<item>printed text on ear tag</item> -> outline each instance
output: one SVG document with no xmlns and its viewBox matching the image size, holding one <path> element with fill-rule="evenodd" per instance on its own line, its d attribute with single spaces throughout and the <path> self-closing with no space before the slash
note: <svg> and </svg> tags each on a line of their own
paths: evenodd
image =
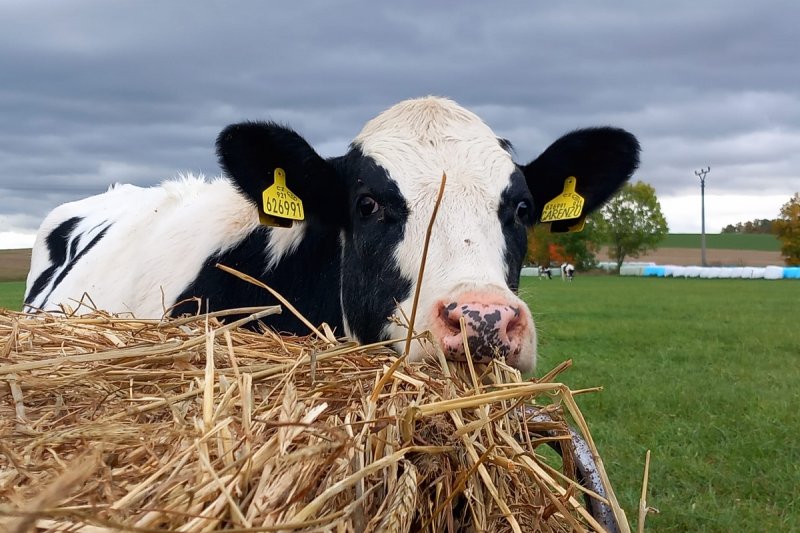
<svg viewBox="0 0 800 533">
<path fill-rule="evenodd" d="M 584 203 L 584 198 L 575 192 L 576 182 L 576 177 L 570 176 L 565 180 L 563 192 L 552 200 L 545 204 L 541 217 L 541 222 L 548 222 L 577 219 L 581 216 Z"/>
<path fill-rule="evenodd" d="M 262 192 L 262 210 L 259 214 L 260 221 L 264 224 L 268 225 L 284 227 L 290 227 L 293 220 L 303 220 L 304 216 L 303 203 L 295 194 L 290 191 L 286 185 L 286 176 L 283 168 L 276 168 L 274 171 L 274 183 Z"/>
</svg>

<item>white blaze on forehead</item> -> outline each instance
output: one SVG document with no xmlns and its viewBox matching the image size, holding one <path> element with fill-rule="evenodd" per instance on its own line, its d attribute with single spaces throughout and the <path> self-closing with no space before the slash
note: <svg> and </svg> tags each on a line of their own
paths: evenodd
<svg viewBox="0 0 800 533">
<path fill-rule="evenodd" d="M 367 123 L 354 141 L 364 155 L 371 157 L 389 173 L 404 194 L 432 187 L 437 190 L 443 172 L 447 172 L 449 186 L 461 183 L 472 189 L 486 188 L 490 196 L 499 198 L 499 194 L 508 183 L 508 178 L 515 167 L 510 155 L 502 146 L 492 130 L 476 115 L 448 99 L 428 97 L 400 102 Z"/>
<path fill-rule="evenodd" d="M 440 300 L 455 297 L 458 293 L 478 289 L 496 293 L 499 297 L 516 299 L 506 286 L 505 242 L 498 211 L 502 192 L 509 184 L 515 165 L 510 155 L 500 144 L 495 134 L 480 118 L 447 99 L 429 97 L 401 102 L 368 123 L 354 142 L 365 156 L 373 158 L 397 184 L 410 210 L 403 237 L 395 254 L 401 273 L 415 284 L 422 253 L 422 244 L 438 191 L 443 171 L 447 174 L 447 183 L 432 235 L 427 258 L 419 309 L 424 314 Z M 408 314 L 411 298 L 400 304 Z M 426 316 L 415 329 L 427 329 Z"/>
</svg>

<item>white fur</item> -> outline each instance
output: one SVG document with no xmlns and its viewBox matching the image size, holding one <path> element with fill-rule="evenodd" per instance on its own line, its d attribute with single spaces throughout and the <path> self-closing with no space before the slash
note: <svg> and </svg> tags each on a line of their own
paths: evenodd
<svg viewBox="0 0 800 533">
<path fill-rule="evenodd" d="M 34 247 L 28 288 L 50 263 L 44 238 L 60 223 L 74 216 L 86 217 L 79 225 L 77 234 L 108 222 L 112 223 L 105 237 L 78 262 L 44 304 L 46 310 L 58 309 L 58 303 L 65 303 L 74 308 L 85 292 L 98 308 L 118 313 L 129 312 L 139 317 L 160 317 L 196 275 L 211 254 L 232 248 L 259 225 L 257 212 L 227 179 L 207 180 L 201 176 L 186 175 L 156 187 L 142 188 L 129 185 L 115 186 L 105 193 L 60 206 L 51 212 L 40 227 Z M 265 268 L 271 268 L 285 254 L 297 247 L 305 232 L 305 224 L 296 224 L 294 228 L 277 230 L 271 236 L 268 249 L 272 257 Z M 31 303 L 33 308 L 41 306 L 51 287 L 47 287 L 37 299 Z M 91 240 L 92 235 L 81 236 L 80 249 Z M 78 312 L 88 312 L 90 308 L 81 308 Z"/>
<path fill-rule="evenodd" d="M 495 134 L 480 118 L 447 99 L 428 97 L 400 103 L 366 124 L 355 141 L 365 155 L 374 158 L 397 183 L 410 209 L 404 237 L 395 254 L 402 274 L 413 280 L 411 297 L 400 303 L 400 307 L 409 317 L 422 253 L 422 245 L 443 174 L 447 176 L 446 187 L 433 230 L 426 263 L 415 329 L 421 331 L 431 328 L 432 310 L 437 301 L 451 301 L 461 293 L 477 290 L 493 294 L 523 307 L 524 303 L 508 289 L 506 283 L 505 240 L 497 213 L 502 191 L 507 187 L 515 165 L 509 153 L 501 147 Z M 387 332 L 394 338 L 404 337 L 404 327 L 389 323 Z M 535 336 L 531 325 L 531 335 L 523 352 L 535 357 Z M 424 351 L 420 345 L 411 357 L 420 357 Z"/>
</svg>

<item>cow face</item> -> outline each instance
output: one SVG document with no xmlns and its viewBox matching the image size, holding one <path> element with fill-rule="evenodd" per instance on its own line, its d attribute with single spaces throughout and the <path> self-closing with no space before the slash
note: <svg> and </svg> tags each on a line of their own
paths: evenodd
<svg viewBox="0 0 800 533">
<path fill-rule="evenodd" d="M 526 372 L 534 367 L 536 355 L 536 334 L 529 309 L 515 294 L 526 249 L 526 231 L 539 217 L 543 205 L 561 192 L 567 176 L 578 176 L 578 192 L 586 198 L 585 211 L 596 208 L 630 177 L 638 162 L 638 144 L 631 134 L 610 128 L 576 131 L 558 140 L 537 159 L 523 168 L 515 164 L 507 147 L 477 116 L 446 99 L 429 97 L 399 103 L 366 124 L 346 155 L 325 162 L 297 133 L 271 123 L 253 123 L 230 126 L 217 139 L 221 164 L 243 193 L 258 205 L 262 190 L 271 183 L 272 169 L 285 168 L 288 186 L 304 201 L 309 224 L 333 225 L 341 230 L 341 303 L 346 332 L 364 342 L 405 337 L 422 256 L 423 241 L 444 172 L 448 179 L 431 237 L 415 325 L 417 331 L 430 330 L 446 354 L 457 357 L 464 354 L 460 321 L 463 317 L 470 351 L 477 360 L 501 356 L 510 364 Z M 410 358 L 419 358 L 432 348 L 421 341 L 413 345 Z"/>
</svg>

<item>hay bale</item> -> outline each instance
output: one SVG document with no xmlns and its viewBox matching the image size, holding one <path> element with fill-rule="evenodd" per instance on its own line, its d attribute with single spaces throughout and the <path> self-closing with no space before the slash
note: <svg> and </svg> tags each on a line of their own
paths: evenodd
<svg viewBox="0 0 800 533">
<path fill-rule="evenodd" d="M 555 430 L 570 445 L 562 410 L 565 405 L 591 445 L 591 439 L 568 388 L 555 382 L 520 381 L 518 373 L 498 362 L 482 368 L 439 360 L 407 365 L 386 347 L 338 342 L 329 333 L 305 338 L 260 334 L 204 317 L 159 321 L 117 317 L 99 313 L 81 317 L 31 316 L 2 311 L 0 323 L 0 529 L 93 532 L 135 528 L 186 531 L 257 528 L 261 531 L 587 531 L 603 529 L 587 512 L 569 460 L 558 470 L 541 460 L 538 435 Z M 537 422 L 522 415 L 521 405 L 542 402 L 552 421 Z M 623 528 L 628 527 L 607 485 L 610 502 Z"/>
</svg>

